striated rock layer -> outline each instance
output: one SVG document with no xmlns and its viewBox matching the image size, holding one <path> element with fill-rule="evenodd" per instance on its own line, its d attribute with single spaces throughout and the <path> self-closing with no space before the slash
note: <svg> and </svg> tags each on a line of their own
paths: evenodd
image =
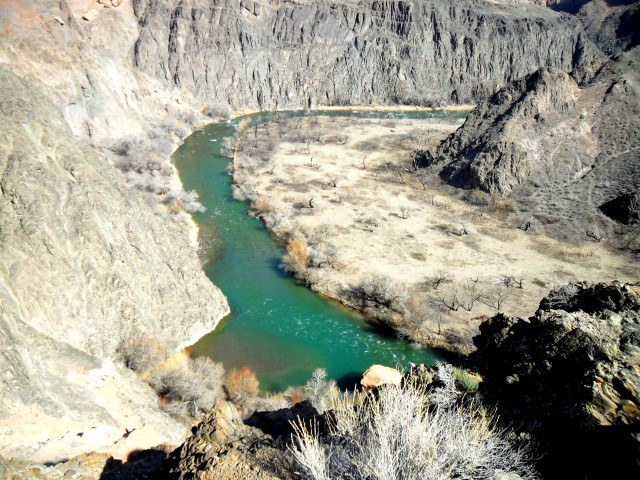
<svg viewBox="0 0 640 480">
<path fill-rule="evenodd" d="M 600 53 L 584 34 L 581 24 L 570 15 L 557 13 L 544 7 L 501 4 L 494 2 L 458 0 L 452 2 L 420 1 L 264 1 L 196 0 L 192 2 L 133 0 L 141 31 L 134 50 L 135 63 L 143 71 L 170 85 L 183 87 L 212 102 L 228 103 L 237 108 L 262 109 L 311 107 L 319 105 L 408 103 L 427 104 L 476 102 L 505 84 L 546 65 L 567 71 L 587 69 Z"/>
</svg>

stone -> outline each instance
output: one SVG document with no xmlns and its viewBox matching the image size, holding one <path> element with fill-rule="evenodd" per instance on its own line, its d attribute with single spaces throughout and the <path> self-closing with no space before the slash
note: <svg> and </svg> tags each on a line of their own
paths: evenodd
<svg viewBox="0 0 640 480">
<path fill-rule="evenodd" d="M 620 472 L 637 472 L 638 466 L 629 452 L 638 450 L 638 440 L 630 434 L 640 421 L 640 285 L 613 282 L 592 285 L 584 283 L 572 284 L 552 292 L 542 301 L 536 314 L 528 319 L 513 318 L 503 314 L 497 315 L 480 324 L 480 335 L 473 339 L 478 351 L 472 356 L 476 366 L 484 376 L 480 391 L 486 400 L 498 405 L 498 412 L 505 421 L 512 421 L 538 432 L 538 438 L 551 444 L 550 468 L 557 469 L 565 465 L 576 465 L 572 459 L 589 459 L 579 467 L 599 478 L 611 464 Z M 638 475 L 628 473 L 624 478 L 634 478 Z"/>
<path fill-rule="evenodd" d="M 82 15 L 82 19 L 88 22 L 90 22 L 94 20 L 98 17 L 99 13 L 99 10 L 95 9 L 91 9 L 86 13 Z"/>
<path fill-rule="evenodd" d="M 361 386 L 366 390 L 377 388 L 383 385 L 394 385 L 398 386 L 402 380 L 402 374 L 397 370 L 393 368 L 380 365 L 373 365 L 365 371 L 360 382 Z"/>
<path fill-rule="evenodd" d="M 576 241 L 584 240 L 598 226 L 604 230 L 595 237 L 611 238 L 622 235 L 621 247 L 636 251 L 640 248 L 637 232 L 632 229 L 620 229 L 612 223 L 598 222 L 600 211 L 625 224 L 637 224 L 637 194 L 640 190 L 640 157 L 634 153 L 640 144 L 640 93 L 637 87 L 640 76 L 640 47 L 636 47 L 605 63 L 594 76 L 583 84 L 566 71 L 547 68 L 511 83 L 480 104 L 467 118 L 464 125 L 445 140 L 431 155 L 436 161 L 435 171 L 451 185 L 467 189 L 476 189 L 517 202 L 523 217 L 533 216 L 534 227 L 550 235 Z"/>
</svg>

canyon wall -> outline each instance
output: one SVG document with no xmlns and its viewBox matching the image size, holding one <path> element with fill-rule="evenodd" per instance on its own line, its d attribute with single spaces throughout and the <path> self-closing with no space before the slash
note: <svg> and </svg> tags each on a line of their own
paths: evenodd
<svg viewBox="0 0 640 480">
<path fill-rule="evenodd" d="M 0 123 L 3 133 L 0 139 L 0 347 L 0 454 L 52 461 L 88 450 L 126 451 L 182 439 L 186 428 L 158 410 L 156 395 L 134 375 L 113 363 L 118 342 L 127 337 L 145 335 L 158 338 L 170 352 L 188 346 L 213 329 L 229 309 L 221 292 L 205 277 L 197 254 L 196 229 L 187 212 L 170 213 L 150 204 L 142 193 L 130 185 L 116 166 L 121 159 L 112 150 L 124 140 L 140 136 L 187 111 L 188 96 L 159 87 L 132 69 L 129 56 L 138 30 L 130 2 L 106 9 L 94 2 L 66 1 L 6 2 L 0 6 L 2 36 L 0 42 Z M 175 135 L 165 138 L 169 145 L 178 140 Z"/>
<path fill-rule="evenodd" d="M 568 72 L 581 68 L 589 68 L 600 53 L 584 34 L 581 24 L 570 15 L 557 13 L 547 8 L 463 0 L 450 2 L 420 1 L 359 1 L 355 2 L 194 0 L 190 2 L 134 0 L 135 13 L 140 23 L 140 35 L 135 45 L 134 62 L 138 68 L 168 85 L 182 87 L 211 102 L 228 103 L 237 109 L 280 109 L 336 105 L 380 104 L 399 103 L 430 105 L 457 103 L 475 103 L 505 84 L 545 66 L 555 67 Z"/>
</svg>

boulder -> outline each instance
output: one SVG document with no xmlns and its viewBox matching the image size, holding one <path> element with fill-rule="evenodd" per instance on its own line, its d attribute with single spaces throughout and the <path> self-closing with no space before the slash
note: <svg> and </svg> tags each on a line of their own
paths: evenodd
<svg viewBox="0 0 640 480">
<path fill-rule="evenodd" d="M 360 383 L 364 389 L 373 389 L 385 384 L 400 385 L 402 378 L 402 374 L 396 369 L 380 365 L 374 365 L 366 370 Z"/>
</svg>

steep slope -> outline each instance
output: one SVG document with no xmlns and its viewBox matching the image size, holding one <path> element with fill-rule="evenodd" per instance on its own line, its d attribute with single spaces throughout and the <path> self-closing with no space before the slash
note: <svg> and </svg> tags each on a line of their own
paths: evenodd
<svg viewBox="0 0 640 480">
<path fill-rule="evenodd" d="M 575 14 L 583 24 L 590 39 L 595 43 L 608 55 L 632 48 L 640 43 L 640 33 L 637 27 L 640 21 L 640 3 L 636 0 L 546 0 L 546 5 L 555 10 Z"/>
<path fill-rule="evenodd" d="M 79 23 L 93 2 L 11 2 L 2 4 L 0 54 L 0 124 L 3 134 L 0 140 L 0 359 L 0 453 L 50 461 L 88 450 L 105 450 L 126 456 L 128 450 L 181 440 L 186 429 L 158 410 L 156 396 L 131 373 L 112 364 L 121 338 L 143 334 L 159 338 L 171 352 L 191 344 L 214 327 L 229 310 L 225 299 L 203 274 L 196 250 L 194 226 L 186 212 L 169 215 L 150 208 L 139 191 L 132 189 L 115 165 L 120 159 L 104 146 L 116 144 L 127 135 L 141 135 L 168 112 L 159 100 L 172 94 L 166 91 L 145 97 L 144 90 L 152 86 L 129 67 L 126 37 L 118 44 L 107 38 L 119 24 L 121 31 L 136 32 L 131 5 L 100 11 L 91 23 Z"/>
<path fill-rule="evenodd" d="M 599 53 L 583 33 L 580 23 L 571 16 L 540 7 L 499 4 L 495 2 L 460 0 L 445 3 L 425 0 L 405 1 L 246 1 L 236 2 L 227 0 L 182 2 L 177 0 L 158 2 L 135 0 L 134 5 L 142 30 L 135 47 L 135 63 L 143 71 L 171 85 L 181 86 L 212 102 L 228 103 L 237 108 L 262 109 L 310 107 L 319 105 L 412 103 L 429 104 L 476 102 L 512 80 L 532 72 L 543 66 L 553 66 L 569 72 L 580 67 L 588 69 Z"/>
<path fill-rule="evenodd" d="M 609 61 L 591 81 L 581 87 L 569 74 L 556 69 L 543 69 L 506 87 L 481 104 L 468 117 L 464 125 L 444 142 L 427 162 L 444 164 L 441 176 L 453 185 L 465 188 L 478 188 L 484 191 L 514 198 L 531 214 L 550 215 L 569 222 L 595 227 L 593 216 L 603 204 L 624 195 L 633 194 L 640 189 L 640 125 L 639 88 L 640 48 L 636 48 Z"/>
</svg>

